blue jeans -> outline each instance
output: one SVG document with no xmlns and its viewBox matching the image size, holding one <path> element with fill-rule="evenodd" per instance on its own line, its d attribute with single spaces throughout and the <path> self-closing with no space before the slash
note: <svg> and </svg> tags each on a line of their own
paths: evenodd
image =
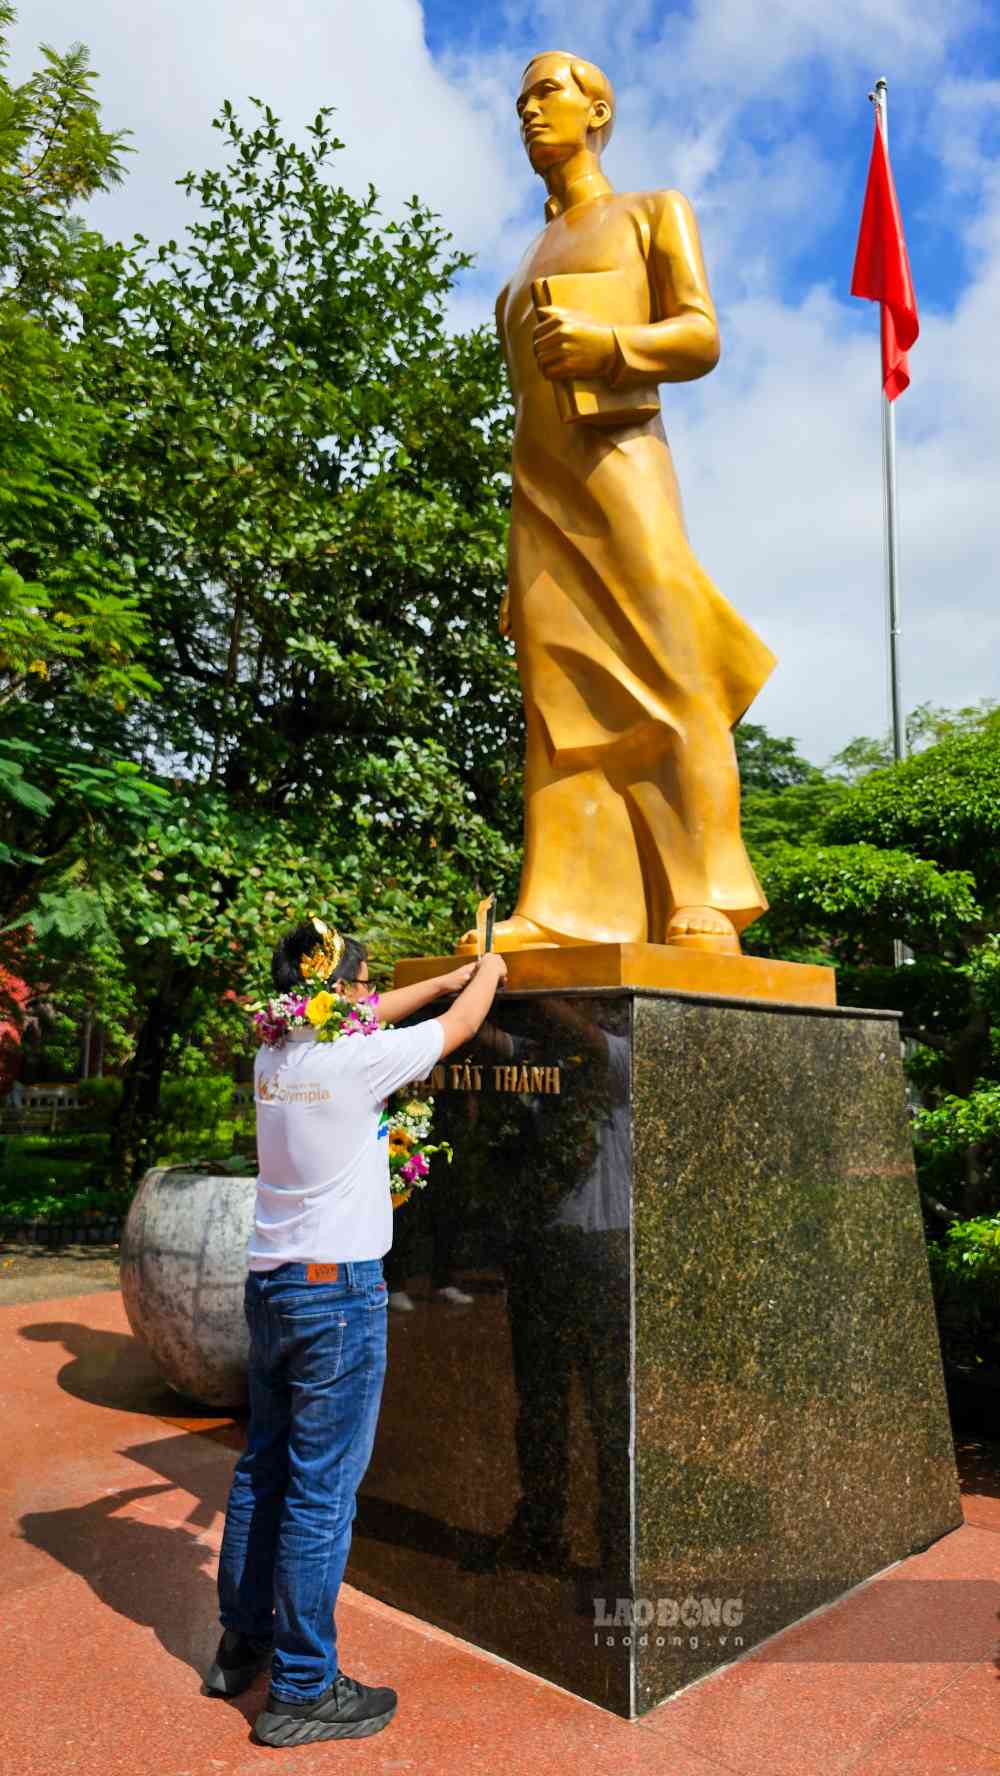
<svg viewBox="0 0 1000 1776">
<path fill-rule="evenodd" d="M 283 1700 L 313 1699 L 330 1686 L 338 1672 L 334 1608 L 350 1548 L 357 1490 L 371 1458 L 386 1366 L 387 1302 L 381 1259 L 342 1263 L 335 1283 L 307 1283 L 304 1263 L 287 1263 L 270 1272 L 249 1272 L 244 1303 L 251 1336 L 249 1376 L 251 1414 L 246 1448 L 236 1467 L 228 1504 L 218 1577 L 221 1625 L 273 1645 L 272 1692 Z"/>
</svg>

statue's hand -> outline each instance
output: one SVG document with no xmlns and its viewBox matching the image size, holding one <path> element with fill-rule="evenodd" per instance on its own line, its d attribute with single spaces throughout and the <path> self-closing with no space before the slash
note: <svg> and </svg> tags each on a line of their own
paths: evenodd
<svg viewBox="0 0 1000 1776">
<path fill-rule="evenodd" d="M 570 310 L 550 306 L 538 308 L 539 322 L 533 334 L 533 347 L 541 371 L 549 380 L 579 377 L 600 379 L 610 374 L 616 361 L 616 346 L 612 328 L 592 321 Z"/>
<path fill-rule="evenodd" d="M 502 637 L 509 637 L 511 633 L 510 606 L 509 593 L 505 591 L 502 597 L 498 614 L 498 631 Z"/>
</svg>

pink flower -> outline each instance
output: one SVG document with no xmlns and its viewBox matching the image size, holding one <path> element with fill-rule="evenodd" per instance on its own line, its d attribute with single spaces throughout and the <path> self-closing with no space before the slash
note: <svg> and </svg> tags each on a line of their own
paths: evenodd
<svg viewBox="0 0 1000 1776">
<path fill-rule="evenodd" d="M 272 1013 L 269 1008 L 254 1014 L 254 1021 L 262 1041 L 269 1046 L 276 1046 L 284 1040 L 288 1027 L 286 1022 Z"/>
<path fill-rule="evenodd" d="M 359 1000 L 346 1016 L 341 1027 L 341 1034 L 361 1034 L 366 1036 L 377 1033 L 380 1027 L 377 1017 L 369 1008 L 369 1001 Z"/>
</svg>

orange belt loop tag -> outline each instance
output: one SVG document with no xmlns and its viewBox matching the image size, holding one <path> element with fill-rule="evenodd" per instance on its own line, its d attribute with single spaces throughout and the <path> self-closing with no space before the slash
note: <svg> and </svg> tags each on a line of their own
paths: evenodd
<svg viewBox="0 0 1000 1776">
<path fill-rule="evenodd" d="M 338 1263 L 317 1263 L 308 1263 L 306 1270 L 306 1280 L 311 1283 L 318 1282 L 333 1282 L 338 1279 Z"/>
</svg>

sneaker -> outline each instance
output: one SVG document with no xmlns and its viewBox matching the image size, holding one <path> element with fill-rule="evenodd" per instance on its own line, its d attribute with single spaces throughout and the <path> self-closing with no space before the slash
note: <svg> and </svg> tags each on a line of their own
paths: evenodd
<svg viewBox="0 0 1000 1776">
<path fill-rule="evenodd" d="M 411 1296 L 404 1290 L 395 1290 L 388 1293 L 388 1306 L 397 1310 L 410 1311 L 415 1311 L 415 1304 Z"/>
<path fill-rule="evenodd" d="M 465 1305 L 474 1302 L 474 1297 L 454 1285 L 449 1285 L 434 1289 L 434 1296 L 439 1299 L 445 1299 L 455 1304 Z"/>
<path fill-rule="evenodd" d="M 258 1740 L 270 1745 L 287 1746 L 329 1739 L 359 1738 L 371 1735 L 388 1725 L 396 1710 L 398 1695 L 392 1688 L 367 1686 L 340 1672 L 330 1687 L 318 1697 L 300 1702 L 284 1701 L 269 1693 L 263 1710 L 253 1725 Z"/>
<path fill-rule="evenodd" d="M 207 1690 L 212 1694 L 224 1696 L 237 1696 L 252 1684 L 257 1675 L 271 1663 L 272 1647 L 269 1643 L 252 1639 L 233 1629 L 226 1629 L 219 1643 L 213 1663 L 204 1680 Z"/>
</svg>

